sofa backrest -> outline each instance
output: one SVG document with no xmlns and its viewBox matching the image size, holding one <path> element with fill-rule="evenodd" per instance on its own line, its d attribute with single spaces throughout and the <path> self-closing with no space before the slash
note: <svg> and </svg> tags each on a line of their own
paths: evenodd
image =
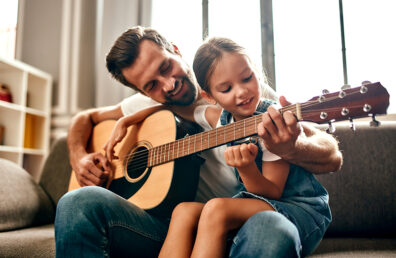
<svg viewBox="0 0 396 258">
<path fill-rule="evenodd" d="M 396 122 L 384 122 L 378 127 L 370 127 L 367 122 L 357 122 L 355 133 L 350 129 L 348 124 L 337 125 L 335 135 L 340 142 L 340 148 L 344 157 L 344 163 L 340 172 L 317 176 L 318 180 L 325 186 L 329 193 L 333 220 L 327 232 L 327 236 L 375 236 L 379 237 L 396 236 Z"/>
</svg>

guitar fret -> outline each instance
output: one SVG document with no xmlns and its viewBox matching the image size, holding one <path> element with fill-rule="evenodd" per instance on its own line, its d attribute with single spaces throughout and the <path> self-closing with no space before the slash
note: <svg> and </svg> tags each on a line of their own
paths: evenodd
<svg viewBox="0 0 396 258">
<path fill-rule="evenodd" d="M 208 145 L 207 145 L 209 149 L 210 146 L 210 137 L 209 139 L 210 133 L 208 132 L 207 131 L 208 139 L 207 138 Z"/>
<path fill-rule="evenodd" d="M 179 144 L 180 140 L 177 140 L 177 149 L 175 158 L 178 158 L 179 156 L 179 149 L 180 151 Z"/>
<path fill-rule="evenodd" d="M 183 138 L 182 142 L 183 141 L 182 154 L 183 156 L 184 154 L 184 142 L 185 142 Z"/>
<path fill-rule="evenodd" d="M 158 162 L 161 163 L 161 154 L 162 152 L 161 147 L 162 147 L 160 144 L 159 148 L 158 153 L 159 151 L 158 156 Z"/>
<path fill-rule="evenodd" d="M 236 123 L 232 124 L 234 125 L 234 132 L 233 130 L 234 135 L 234 139 L 236 139 L 236 132 L 235 131 Z"/>
<path fill-rule="evenodd" d="M 193 136 L 195 136 L 194 143 L 194 152 L 196 152 L 196 134 Z"/>
<path fill-rule="evenodd" d="M 154 163 L 155 164 L 157 164 L 157 160 L 155 159 L 157 159 L 156 152 L 157 148 L 156 147 L 153 149 Z"/>
<path fill-rule="evenodd" d="M 172 146 L 173 144 L 173 150 L 172 157 L 174 160 L 175 156 L 174 154 L 175 148 L 175 144 L 173 142 Z"/>
<path fill-rule="evenodd" d="M 201 133 L 201 149 L 200 149 L 202 152 L 203 148 L 203 133 Z"/>
<path fill-rule="evenodd" d="M 169 161 L 169 154 L 170 150 L 169 152 L 170 147 L 170 143 L 167 144 L 168 148 L 167 150 L 168 158 L 167 157 L 166 161 Z"/>
</svg>

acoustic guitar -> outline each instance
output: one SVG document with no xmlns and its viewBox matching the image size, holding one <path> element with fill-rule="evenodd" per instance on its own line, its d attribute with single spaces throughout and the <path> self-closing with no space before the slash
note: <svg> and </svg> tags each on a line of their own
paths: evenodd
<svg viewBox="0 0 396 258">
<path fill-rule="evenodd" d="M 130 127 L 126 136 L 115 148 L 115 154 L 120 158 L 111 162 L 114 170 L 107 183 L 107 188 L 145 210 L 164 215 L 170 213 L 179 202 L 193 200 L 197 189 L 201 161 L 195 154 L 231 142 L 240 140 L 257 135 L 257 125 L 261 122 L 262 116 L 258 115 L 208 131 L 198 133 L 181 138 L 177 128 L 178 124 L 174 115 L 170 111 L 162 110 L 149 116 L 141 123 Z M 309 121 L 321 124 L 361 117 L 371 116 L 376 123 L 375 115 L 385 114 L 389 103 L 389 95 L 387 91 L 378 81 L 377 83 L 367 83 L 361 86 L 347 89 L 314 97 L 307 102 L 294 104 L 280 109 L 280 113 L 291 110 L 299 121 Z M 116 121 L 108 120 L 95 125 L 89 144 L 89 152 L 100 152 L 110 136 Z M 73 170 L 70 182 L 69 191 L 80 187 Z"/>
</svg>

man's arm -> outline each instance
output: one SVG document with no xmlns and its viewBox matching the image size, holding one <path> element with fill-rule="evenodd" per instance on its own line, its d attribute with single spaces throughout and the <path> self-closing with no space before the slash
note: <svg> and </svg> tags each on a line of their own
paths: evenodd
<svg viewBox="0 0 396 258">
<path fill-rule="evenodd" d="M 76 175 L 78 181 L 81 186 L 94 185 L 103 185 L 107 179 L 111 169 L 107 159 L 103 154 L 97 152 L 95 153 L 88 153 L 86 149 L 88 141 L 92 132 L 93 127 L 100 122 L 109 119 L 120 119 L 123 115 L 120 105 L 116 106 L 113 106 L 93 109 L 81 112 L 74 116 L 71 122 L 68 133 L 68 143 L 70 163 Z M 103 170 L 98 167 L 99 163 Z"/>
<path fill-rule="evenodd" d="M 303 123 L 303 130 L 307 137 L 298 137 L 296 143 L 294 150 L 288 154 L 283 158 L 289 162 L 303 167 L 307 170 L 317 174 L 332 172 L 335 172 L 341 169 L 343 159 L 342 154 L 339 150 L 338 145 L 338 141 L 332 136 L 310 125 Z"/>
<path fill-rule="evenodd" d="M 263 138 L 265 146 L 268 150 L 289 162 L 300 166 L 316 174 L 338 171 L 341 167 L 342 163 L 342 155 L 338 148 L 338 142 L 331 136 L 307 124 L 302 124 L 306 137 L 300 135 L 301 129 L 295 117 L 290 111 L 286 112 L 282 115 L 274 107 L 269 107 L 266 113 L 263 114 L 262 121 L 259 125 L 258 130 L 259 136 Z"/>
</svg>

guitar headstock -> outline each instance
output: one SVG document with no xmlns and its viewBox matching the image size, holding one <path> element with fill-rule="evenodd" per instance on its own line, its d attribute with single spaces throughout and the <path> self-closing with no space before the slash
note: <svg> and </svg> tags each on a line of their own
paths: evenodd
<svg viewBox="0 0 396 258">
<path fill-rule="evenodd" d="M 300 104 L 301 116 L 301 120 L 314 122 L 317 123 L 323 123 L 346 120 L 363 117 L 385 114 L 389 105 L 389 94 L 385 88 L 378 82 L 374 83 L 370 83 L 364 84 L 358 87 L 343 90 L 314 97 L 308 101 Z"/>
</svg>

